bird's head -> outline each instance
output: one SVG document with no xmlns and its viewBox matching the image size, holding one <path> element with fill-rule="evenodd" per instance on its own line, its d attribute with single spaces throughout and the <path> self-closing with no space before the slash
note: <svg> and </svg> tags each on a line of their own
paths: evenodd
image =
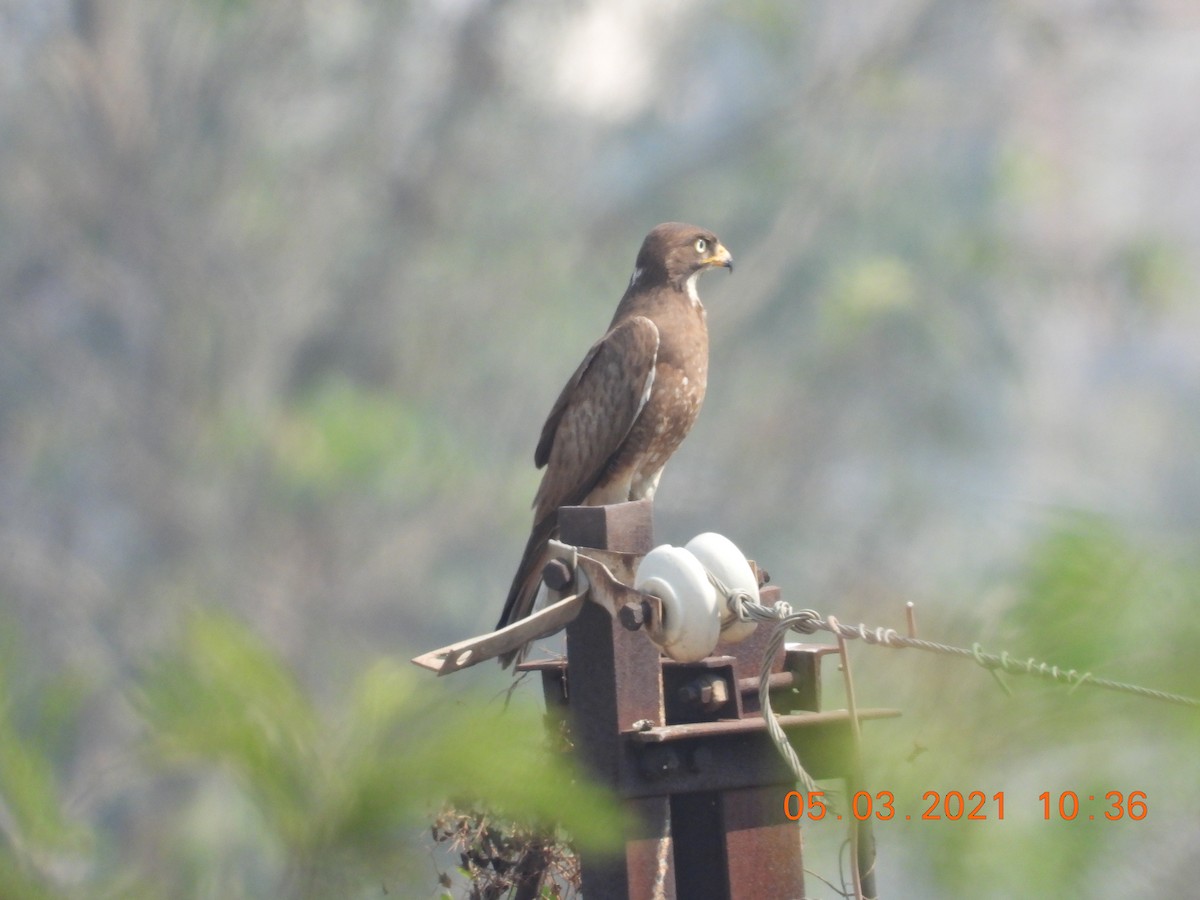
<svg viewBox="0 0 1200 900">
<path fill-rule="evenodd" d="M 659 225 L 646 236 L 637 259 L 634 281 L 667 281 L 680 290 L 685 290 L 695 299 L 695 280 L 702 272 L 715 267 L 733 268 L 732 256 L 711 231 L 691 225 L 671 222 Z"/>
</svg>

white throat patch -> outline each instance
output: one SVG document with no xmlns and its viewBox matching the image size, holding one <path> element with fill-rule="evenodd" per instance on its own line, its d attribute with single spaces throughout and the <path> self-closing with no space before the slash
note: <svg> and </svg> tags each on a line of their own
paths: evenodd
<svg viewBox="0 0 1200 900">
<path fill-rule="evenodd" d="M 705 270 L 699 269 L 692 274 L 686 281 L 686 288 L 688 296 L 693 306 L 701 307 L 701 302 L 697 290 L 697 281 L 699 276 Z"/>
<path fill-rule="evenodd" d="M 631 288 L 636 285 L 643 273 L 642 268 L 635 267 L 631 276 L 628 287 Z"/>
</svg>

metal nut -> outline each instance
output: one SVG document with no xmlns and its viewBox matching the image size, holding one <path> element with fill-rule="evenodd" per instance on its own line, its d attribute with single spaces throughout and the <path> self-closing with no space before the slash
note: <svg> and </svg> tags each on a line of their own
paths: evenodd
<svg viewBox="0 0 1200 900">
<path fill-rule="evenodd" d="M 645 601 L 638 602 L 637 601 L 625 603 L 618 612 L 618 619 L 627 630 L 634 631 L 644 628 L 649 618 L 649 611 Z"/>
</svg>

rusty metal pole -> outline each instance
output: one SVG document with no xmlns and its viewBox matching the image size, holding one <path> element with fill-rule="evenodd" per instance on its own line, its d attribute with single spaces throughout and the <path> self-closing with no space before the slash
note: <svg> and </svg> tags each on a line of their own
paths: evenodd
<svg viewBox="0 0 1200 900">
<path fill-rule="evenodd" d="M 567 627 L 569 714 L 572 740 L 581 759 L 600 782 L 620 793 L 624 770 L 632 763 L 623 735 L 638 721 L 664 725 L 658 648 L 641 632 L 628 630 L 597 604 L 587 602 L 578 618 Z M 636 825 L 627 837 L 624 855 L 603 858 L 589 853 L 581 859 L 583 884 L 588 900 L 637 900 L 675 897 L 673 857 L 670 832 L 670 804 L 667 796 L 624 799 L 622 803 Z M 643 555 L 653 548 L 652 504 L 645 500 L 605 507 L 578 507 L 560 509 L 561 540 L 572 545 Z M 633 570 L 612 572 L 622 582 L 633 583 Z"/>
<path fill-rule="evenodd" d="M 648 500 L 603 507 L 562 508 L 559 513 L 561 540 L 579 548 L 578 570 L 561 566 L 547 571 L 547 583 L 565 591 L 571 579 L 588 576 L 593 597 L 567 627 L 567 660 L 523 664 L 523 668 L 541 670 L 550 721 L 567 720 L 574 752 L 597 781 L 611 789 L 629 815 L 623 850 L 605 857 L 591 852 L 580 855 L 583 889 L 588 900 L 649 900 L 702 897 L 708 900 L 749 900 L 805 896 L 800 823 L 787 820 L 783 799 L 794 786 L 794 775 L 773 746 L 758 707 L 757 682 L 771 633 L 762 627 L 739 645 L 718 645 L 712 656 L 693 664 L 665 660 L 644 630 L 645 619 L 628 594 L 638 560 L 653 547 L 652 509 Z M 846 778 L 860 784 L 849 710 L 820 711 L 820 659 L 837 649 L 825 644 L 791 644 L 770 662 L 771 684 L 786 693 L 790 712 L 777 717 L 813 778 Z M 857 710 L 859 720 L 898 716 L 895 710 Z M 777 587 L 763 587 L 762 602 L 769 605 L 779 598 Z M 874 850 L 869 832 L 859 851 Z M 868 869 L 864 883 L 873 879 L 864 854 L 859 866 Z M 588 547 L 605 560 L 603 565 L 587 554 Z"/>
</svg>

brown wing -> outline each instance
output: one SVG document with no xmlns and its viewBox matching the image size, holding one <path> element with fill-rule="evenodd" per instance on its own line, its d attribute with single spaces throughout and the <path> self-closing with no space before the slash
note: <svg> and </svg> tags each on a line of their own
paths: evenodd
<svg viewBox="0 0 1200 900">
<path fill-rule="evenodd" d="M 528 615 L 535 601 L 547 555 L 547 540 L 557 531 L 556 512 L 560 506 L 581 503 L 603 475 L 609 460 L 620 448 L 646 402 L 653 384 L 659 339 L 657 327 L 646 317 L 633 317 L 612 328 L 586 355 L 558 398 L 544 426 L 534 457 L 538 467 L 547 466 L 535 503 L 534 525 L 496 628 L 503 627 Z M 525 655 L 526 647 L 501 657 L 505 667 Z"/>
<path fill-rule="evenodd" d="M 658 327 L 648 318 L 634 316 L 615 326 L 590 350 L 558 398 L 544 426 L 535 454 L 536 464 L 548 467 L 534 502 L 535 522 L 564 505 L 579 504 L 598 483 L 610 458 L 619 450 L 649 395 L 654 376 L 659 340 Z"/>
</svg>

